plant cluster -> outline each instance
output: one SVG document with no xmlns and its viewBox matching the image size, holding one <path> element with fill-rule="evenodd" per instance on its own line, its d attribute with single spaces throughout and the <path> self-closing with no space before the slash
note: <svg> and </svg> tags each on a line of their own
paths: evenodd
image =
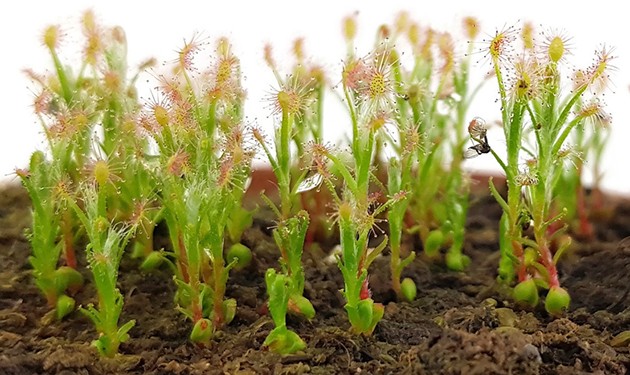
<svg viewBox="0 0 630 375">
<path fill-rule="evenodd" d="M 570 246 L 571 238 L 564 236 L 565 226 L 552 226 L 565 216 L 568 207 L 551 206 L 562 197 L 563 170 L 574 166 L 577 150 L 567 145 L 571 134 L 586 122 L 606 123 L 609 117 L 597 97 L 584 102 L 583 97 L 592 89 L 596 95 L 607 82 L 613 56 L 605 46 L 595 52 L 595 59 L 592 65 L 576 72 L 568 89 L 563 85 L 561 72 L 569 51 L 566 37 L 556 32 L 541 33 L 537 39 L 530 24 L 526 24 L 520 31 L 521 49 L 514 45 L 518 40 L 518 29 L 512 27 L 498 32 L 489 40 L 486 53 L 491 62 L 498 86 L 501 105 L 501 120 L 506 143 L 506 161 L 485 144 L 506 174 L 508 191 L 505 200 L 490 181 L 491 192 L 504 210 L 500 228 L 501 259 L 498 278 L 510 284 L 516 276 L 518 283 L 514 289 L 514 297 L 519 301 L 534 306 L 539 302 L 538 288 L 548 289 L 544 306 L 550 314 L 558 315 L 570 305 L 570 295 L 561 285 L 556 265 L 563 252 Z M 582 130 L 575 135 L 580 148 L 601 149 L 601 137 L 594 137 L 586 141 Z M 485 138 L 486 128 L 482 121 L 474 120 L 469 127 L 471 138 L 482 145 L 481 134 Z M 526 233 L 531 226 L 533 234 Z"/>
<path fill-rule="evenodd" d="M 145 141 L 135 136 L 136 126 L 134 117 L 140 107 L 135 87 L 138 74 L 152 65 L 152 60 L 145 61 L 132 77 L 128 78 L 126 37 L 121 27 L 104 28 L 97 24 L 92 12 L 86 12 L 81 21 L 84 40 L 82 64 L 76 71 L 63 63 L 58 53 L 64 36 L 59 26 L 50 26 L 43 32 L 43 43 L 51 55 L 55 73 L 44 76 L 31 71 L 26 72 L 40 88 L 34 102 L 34 109 L 47 138 L 49 157 L 39 150 L 33 154 L 29 170 L 17 170 L 34 203 L 32 232 L 30 236 L 34 251 L 31 261 L 38 284 L 59 319 L 73 311 L 76 302 L 63 291 L 75 292 L 82 286 L 82 275 L 77 269 L 76 242 L 85 234 L 89 242 L 86 253 L 99 297 L 99 311 L 91 306 L 80 310 L 92 319 L 101 335 L 94 343 L 102 354 L 113 355 L 134 323 L 130 321 L 118 330 L 117 326 L 122 307 L 122 296 L 116 288 L 118 268 L 124 247 L 131 237 L 139 248 L 153 251 L 152 234 L 160 212 L 155 206 L 155 185 L 150 171 L 142 158 Z M 55 269 L 62 260 L 66 264 Z"/>
<path fill-rule="evenodd" d="M 387 192 L 392 195 L 399 191 L 409 192 L 409 197 L 393 205 L 387 216 L 390 232 L 392 286 L 400 298 L 405 293 L 408 300 L 414 299 L 412 279 L 403 280 L 408 289 L 401 289 L 400 275 L 405 266 L 414 260 L 415 254 L 412 250 L 405 259 L 400 259 L 401 235 L 406 225 L 409 232 L 418 234 L 423 246 L 424 254 L 432 258 L 437 257 L 441 248 L 447 248 L 445 258 L 448 269 L 463 271 L 470 260 L 462 253 L 469 196 L 469 184 L 463 169 L 464 155 L 460 152 L 467 140 L 464 128 L 468 109 L 481 84 L 471 90 L 469 80 L 470 58 L 474 41 L 480 30 L 475 18 L 465 18 L 462 25 L 469 44 L 464 58 L 458 58 L 452 35 L 429 28 L 422 28 L 405 13 L 401 13 L 395 22 L 393 31 L 381 30 L 390 50 L 390 79 L 395 95 L 393 123 L 396 130 L 386 134 L 386 141 L 396 155 L 388 160 Z M 411 56 L 411 66 L 406 66 L 400 59 L 407 54 Z M 403 38 L 409 43 L 410 51 L 402 50 Z"/>
<path fill-rule="evenodd" d="M 196 35 L 183 45 L 173 62 L 151 72 L 157 84 L 149 100 L 139 100 L 135 86 L 139 73 L 156 65 L 150 59 L 129 78 L 124 30 L 99 26 L 89 11 L 82 17 L 83 61 L 77 70 L 65 65 L 60 56 L 63 32 L 55 25 L 44 30 L 43 41 L 52 58 L 54 70 L 46 75 L 26 71 L 39 88 L 33 104 L 48 142 L 48 151 L 34 151 L 28 169 L 16 170 L 33 202 L 33 224 L 27 235 L 34 251 L 30 259 L 36 283 L 51 309 L 50 318 L 62 319 L 76 309 L 73 294 L 82 287 L 84 274 L 78 265 L 76 249 L 87 242 L 84 253 L 97 291 L 97 303 L 78 308 L 93 322 L 100 336 L 93 344 L 103 356 L 114 356 L 136 322 L 119 323 L 125 300 L 117 285 L 120 264 L 127 248 L 143 273 L 162 266 L 171 271 L 177 289 L 174 304 L 191 323 L 190 341 L 206 346 L 235 315 L 238 302 L 226 295 L 230 272 L 244 269 L 255 255 L 240 241 L 244 232 L 253 225 L 254 211 L 245 208 L 244 200 L 257 150 L 263 152 L 276 176 L 277 196 L 261 196 L 277 217 L 272 236 L 279 251 L 279 266 L 266 270 L 267 306 L 274 326 L 262 345 L 283 355 L 304 349 L 307 343 L 286 325 L 288 312 L 310 320 L 317 314 L 305 291 L 306 277 L 302 257 L 314 227 L 322 225 L 322 205 L 315 194 L 323 183 L 329 195 L 340 244 L 336 259 L 344 280 L 342 291 L 352 333 L 370 335 L 385 313 L 384 305 L 372 299 L 369 283 L 369 267 L 378 256 L 389 251 L 392 289 L 400 299 L 413 300 L 418 290 L 413 278 L 402 276 L 421 250 L 431 260 L 445 250 L 444 262 L 450 270 L 464 271 L 470 260 L 463 253 L 470 186 L 463 165 L 465 159 L 491 153 L 507 175 L 508 198 L 503 198 L 491 181 L 490 190 L 505 211 L 501 220 L 499 280 L 514 288 L 514 299 L 534 306 L 539 300 L 538 288 L 548 289 L 545 307 L 556 316 L 569 306 L 569 293 L 561 288 L 555 262 L 571 243 L 565 228 L 577 218 L 582 223 L 582 159 L 592 155 L 597 167 L 607 137 L 595 128 L 584 124 L 608 125 L 610 119 L 597 99 L 583 99 L 588 89 L 602 90 L 612 57 L 608 49 L 599 50 L 593 66 L 575 73 L 568 93 L 561 81 L 561 68 L 566 59 L 567 39 L 555 33 L 544 34 L 541 44 L 527 24 L 522 29 L 523 52 L 515 55 L 516 28 L 495 33 L 486 48 L 499 89 L 502 125 L 507 145 L 507 160 L 502 159 L 488 141 L 488 128 L 480 117 L 467 122 L 469 107 L 479 87 L 470 90 L 470 59 L 474 44 L 460 57 L 453 35 L 417 25 L 403 12 L 393 24 L 380 27 L 373 50 L 359 56 L 354 47 L 357 25 L 354 16 L 342 21 L 347 50 L 338 86 L 331 88 L 322 69 L 305 58 L 302 38 L 294 42 L 295 63 L 286 76 L 273 59 L 270 46 L 265 46 L 265 61 L 276 78 L 277 88 L 269 95 L 274 131 L 272 142 L 259 127 L 244 123 L 245 97 L 239 61 L 227 39 L 218 38 L 208 54 L 208 40 Z M 328 90 L 339 97 L 347 109 L 350 125 L 349 154 L 323 143 L 323 99 Z M 171 245 L 157 250 L 152 239 L 157 223 L 165 223 Z M 480 32 L 476 19 L 464 19 L 465 37 L 472 43 Z M 404 248 L 404 236 L 419 237 L 421 249 Z M 564 195 L 560 183 L 572 186 L 577 195 Z M 386 222 L 388 236 L 381 236 L 380 224 Z M 572 138 L 576 146 L 565 145 Z"/>
<path fill-rule="evenodd" d="M 241 86 L 239 60 L 232 52 L 229 42 L 224 37 L 217 41 L 214 56 L 207 69 L 201 70 L 194 58 L 203 48 L 204 42 L 194 37 L 178 53 L 171 73 L 158 76 L 160 97 L 153 100 L 141 117 L 142 126 L 156 143 L 160 198 L 173 249 L 173 253 L 166 253 L 165 258 L 175 263 L 175 280 L 178 287 L 176 302 L 179 308 L 194 323 L 190 337 L 193 342 L 208 343 L 215 331 L 231 321 L 235 315 L 236 300 L 224 298 L 229 271 L 239 263 L 239 256 L 228 259 L 224 250 L 226 233 L 231 224 L 234 240 L 243 232 L 230 223 L 239 214 L 238 223 L 248 214 L 241 209 L 241 202 L 249 175 L 253 151 L 247 128 L 242 122 L 244 92 Z"/>
</svg>

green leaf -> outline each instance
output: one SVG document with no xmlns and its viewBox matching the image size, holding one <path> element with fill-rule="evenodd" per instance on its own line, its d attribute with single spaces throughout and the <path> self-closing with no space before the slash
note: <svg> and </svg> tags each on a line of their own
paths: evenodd
<svg viewBox="0 0 630 375">
<path fill-rule="evenodd" d="M 54 277 L 56 286 L 58 293 L 62 293 L 67 290 L 70 290 L 74 292 L 78 291 L 83 285 L 84 280 L 82 275 L 77 270 L 67 266 L 63 266 L 56 269 Z"/>
<path fill-rule="evenodd" d="M 211 321 L 204 318 L 199 320 L 194 324 L 193 328 L 189 337 L 191 341 L 197 343 L 207 345 L 212 338 L 214 331 L 214 327 Z"/>
<path fill-rule="evenodd" d="M 373 331 L 376 325 L 381 319 L 384 313 L 384 307 L 380 304 L 375 304 L 371 298 L 361 300 L 355 307 L 346 304 L 345 307 L 348 313 L 349 319 L 352 326 L 352 330 L 356 333 L 370 335 Z"/>
<path fill-rule="evenodd" d="M 306 348 L 306 343 L 294 332 L 286 328 L 286 326 L 279 326 L 271 331 L 263 343 L 263 347 L 267 347 L 272 351 L 283 355 L 292 354 Z"/>
<path fill-rule="evenodd" d="M 467 256 L 459 252 L 454 252 L 448 251 L 445 257 L 446 264 L 449 269 L 454 271 L 461 272 L 465 270 L 470 263 L 470 258 Z"/>
<path fill-rule="evenodd" d="M 234 243 L 228 250 L 226 257 L 227 262 L 237 261 L 235 262 L 234 269 L 238 270 L 242 270 L 250 264 L 252 260 L 252 253 L 250 249 L 246 246 L 240 243 Z"/>
<path fill-rule="evenodd" d="M 240 242 L 242 234 L 244 230 L 252 226 L 253 222 L 253 212 L 237 205 L 232 211 L 229 217 L 227 224 L 227 229 L 230 240 L 234 243 Z"/>
<path fill-rule="evenodd" d="M 628 346 L 630 343 L 630 330 L 626 330 L 626 331 L 621 332 L 614 337 L 610 340 L 610 346 L 617 348 L 617 347 L 621 347 Z"/>
<path fill-rule="evenodd" d="M 101 356 L 112 357 L 114 356 L 118 349 L 118 345 L 114 349 L 114 344 L 109 336 L 101 335 L 98 339 L 94 340 L 91 345 L 95 347 Z"/>
<path fill-rule="evenodd" d="M 175 302 L 180 306 L 189 307 L 192 302 L 193 295 L 194 293 L 190 285 L 182 280 L 175 278 L 175 282 L 177 286 L 177 290 L 175 296 Z"/>
<path fill-rule="evenodd" d="M 534 278 L 534 280 L 536 284 L 539 289 L 548 290 L 549 288 L 549 283 L 545 280 L 541 278 Z"/>
<path fill-rule="evenodd" d="M 378 255 L 382 253 L 388 242 L 388 236 L 384 235 L 382 240 L 376 248 L 369 252 L 366 258 L 364 266 L 363 265 L 364 269 L 368 269 L 369 267 L 372 263 L 378 256 Z"/>
<path fill-rule="evenodd" d="M 417 288 L 415 282 L 410 278 L 405 278 L 401 283 L 401 292 L 406 301 L 411 302 L 415 299 L 417 292 Z"/>
<path fill-rule="evenodd" d="M 553 258 L 553 264 L 556 265 L 562 256 L 571 245 L 572 243 L 572 238 L 568 236 L 561 242 L 561 243 L 558 249 L 554 255 Z"/>
<path fill-rule="evenodd" d="M 297 311 L 295 311 L 309 320 L 313 319 L 315 315 L 315 310 L 311 302 L 307 298 L 299 294 L 295 294 L 290 297 L 289 301 L 289 305 L 294 307 Z"/>
<path fill-rule="evenodd" d="M 236 311 L 237 306 L 237 302 L 234 298 L 230 298 L 223 301 L 223 310 L 225 322 L 225 324 L 229 324 L 234 319 Z"/>
<path fill-rule="evenodd" d="M 129 339 L 129 335 L 128 333 L 135 325 L 136 321 L 134 320 L 130 320 L 119 328 L 117 332 L 117 337 L 119 342 L 123 343 L 127 341 Z"/>
<path fill-rule="evenodd" d="M 148 272 L 152 270 L 157 269 L 165 260 L 164 255 L 159 251 L 152 251 L 143 261 L 140 266 L 140 269 L 144 272 Z"/>
<path fill-rule="evenodd" d="M 378 323 L 382 318 L 384 314 L 384 307 L 382 304 L 378 303 L 374 303 L 373 308 L 373 318 L 369 328 L 367 332 L 364 332 L 364 334 L 368 335 L 372 334 L 375 328 Z"/>
<path fill-rule="evenodd" d="M 75 305 L 75 300 L 72 298 L 64 294 L 58 297 L 55 310 L 57 319 L 61 320 L 67 315 L 74 311 Z"/>
<path fill-rule="evenodd" d="M 278 273 L 273 269 L 268 269 L 265 275 L 265 277 L 267 288 L 267 292 L 269 296 L 268 305 L 270 313 L 276 327 L 279 327 L 285 325 L 288 300 L 288 286 L 289 280 L 287 276 Z"/>
<path fill-rule="evenodd" d="M 510 211 L 509 207 L 507 203 L 500 194 L 496 188 L 493 182 L 493 178 L 491 177 L 488 182 L 489 182 L 489 186 L 491 193 L 495 199 L 500 205 L 502 207 L 503 211 L 506 215 Z"/>
<path fill-rule="evenodd" d="M 509 238 L 509 221 L 507 213 L 505 211 L 500 218 L 499 229 L 499 240 L 500 258 L 498 270 L 498 280 L 506 284 L 511 284 L 515 277 L 515 273 L 514 266 L 520 261 L 512 254 L 512 249 L 511 242 Z"/>
<path fill-rule="evenodd" d="M 405 268 L 415 259 L 416 255 L 417 254 L 413 251 L 411 251 L 407 257 L 402 260 L 398 266 L 400 271 L 401 271 Z"/>
<path fill-rule="evenodd" d="M 424 250 L 425 254 L 429 257 L 434 257 L 439 254 L 439 250 L 444 241 L 444 235 L 442 231 L 437 229 L 430 232 L 427 237 L 424 244 Z"/>
<path fill-rule="evenodd" d="M 537 306 L 539 299 L 538 289 L 534 279 L 529 279 L 524 281 L 523 281 L 516 285 L 513 292 L 514 298 L 516 301 L 524 303 L 530 306 Z"/>
<path fill-rule="evenodd" d="M 103 325 L 103 320 L 99 311 L 95 309 L 93 305 L 89 304 L 86 309 L 81 307 L 78 309 L 91 320 L 95 326 L 97 331 L 101 332 Z"/>
<path fill-rule="evenodd" d="M 560 315 L 569 308 L 570 303 L 571 299 L 569 294 L 564 288 L 560 287 L 552 287 L 549 291 L 546 297 L 545 303 L 545 307 L 546 311 L 552 315 L 556 316 Z"/>
</svg>

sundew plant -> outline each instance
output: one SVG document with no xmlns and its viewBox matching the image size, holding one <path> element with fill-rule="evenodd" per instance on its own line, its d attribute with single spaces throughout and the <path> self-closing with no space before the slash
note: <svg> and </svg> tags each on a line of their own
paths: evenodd
<svg viewBox="0 0 630 375">
<path fill-rule="evenodd" d="M 126 58 L 127 49 L 125 33 L 120 27 L 103 27 L 96 23 L 93 12 L 86 12 L 81 19 L 81 31 L 84 41 L 82 48 L 83 59 L 80 66 L 69 66 L 60 53 L 64 35 L 59 26 L 49 26 L 43 31 L 42 42 L 52 59 L 52 68 L 48 74 L 40 74 L 29 69 L 24 70 L 35 84 L 36 92 L 33 107 L 47 141 L 47 153 L 38 151 L 32 155 L 30 170 L 17 170 L 34 204 L 32 242 L 34 250 L 32 261 L 37 277 L 49 280 L 40 285 L 51 307 L 55 307 L 59 318 L 70 312 L 71 300 L 62 292 L 67 289 L 76 292 L 82 282 L 81 275 L 77 270 L 76 243 L 80 225 L 75 212 L 61 196 L 62 192 L 75 192 L 82 180 L 87 179 L 95 168 L 94 155 L 108 165 L 115 187 L 108 190 L 107 218 L 125 219 L 144 211 L 141 202 L 149 203 L 155 186 L 147 180 L 143 162 L 138 161 L 138 155 L 143 152 L 142 146 L 133 135 L 136 127 L 133 116 L 140 107 L 135 86 L 139 73 L 152 65 L 154 60 L 148 59 L 129 75 Z M 152 249 L 151 238 L 156 215 L 143 215 L 147 221 L 138 240 L 145 249 Z M 52 274 L 59 261 L 63 264 Z"/>
<path fill-rule="evenodd" d="M 200 344 L 207 344 L 217 330 L 230 323 L 235 314 L 236 300 L 224 298 L 230 270 L 238 264 L 238 259 L 226 259 L 224 248 L 229 223 L 234 214 L 241 212 L 241 202 L 249 174 L 250 163 L 253 156 L 252 139 L 246 126 L 242 122 L 242 108 L 244 92 L 241 87 L 239 61 L 232 51 L 229 41 L 224 38 L 218 39 L 209 67 L 204 70 L 196 64 L 195 58 L 206 45 L 195 36 L 180 49 L 171 72 L 158 76 L 160 96 L 155 97 L 141 117 L 141 124 L 158 146 L 158 168 L 160 196 L 173 248 L 168 257 L 176 266 L 175 279 L 178 289 L 176 300 L 177 307 L 194 323 L 189 339 Z"/>
<path fill-rule="evenodd" d="M 316 66 L 310 66 L 304 62 L 302 38 L 294 42 L 293 49 L 297 62 L 290 74 L 282 79 L 271 53 L 271 45 L 265 46 L 265 60 L 276 78 L 279 88 L 270 94 L 271 107 L 279 122 L 274 135 L 273 150 L 260 130 L 254 130 L 254 136 L 265 153 L 277 180 L 280 206 L 263 196 L 278 218 L 278 225 L 273 231 L 273 236 L 280 253 L 281 274 L 276 274 L 275 269 L 269 269 L 265 275 L 269 299 L 268 306 L 276 327 L 271 331 L 264 344 L 274 351 L 282 353 L 290 353 L 304 348 L 305 344 L 299 336 L 286 328 L 285 316 L 288 311 L 311 320 L 316 313 L 311 303 L 304 295 L 305 274 L 302 263 L 302 256 L 310 220 L 308 212 L 301 207 L 304 202 L 300 194 L 318 187 L 321 182 L 321 175 L 315 174 L 308 177 L 309 169 L 305 165 L 305 145 L 309 142 L 322 142 L 322 107 L 325 83 L 321 70 Z"/>
<path fill-rule="evenodd" d="M 135 68 L 128 67 L 126 37 L 121 27 L 101 27 L 90 11 L 82 16 L 82 59 L 77 67 L 64 60 L 61 26 L 46 27 L 41 39 L 53 62 L 49 73 L 26 72 L 36 88 L 33 107 L 47 140 L 47 149 L 33 152 L 27 168 L 15 170 L 32 201 L 32 225 L 27 232 L 33 278 L 49 308 L 43 323 L 54 324 L 82 313 L 95 325 L 94 345 L 102 356 L 114 357 L 134 336 L 135 321 L 125 317 L 125 300 L 134 296 L 119 280 L 133 272 L 155 272 L 173 280 L 173 306 L 189 324 L 188 339 L 198 347 L 210 347 L 236 319 L 240 302 L 230 292 L 232 274 L 258 281 L 267 292 L 257 296 L 269 316 L 260 320 L 260 330 L 267 330 L 259 348 L 286 355 L 307 349 L 309 336 L 298 331 L 319 315 L 310 299 L 309 267 L 325 267 L 332 258 L 343 278 L 338 287 L 352 335 L 371 336 L 388 310 L 370 288 L 370 267 L 378 257 L 388 257 L 392 294 L 401 304 L 414 299 L 421 288 L 411 266 L 422 257 L 449 271 L 466 272 L 471 260 L 464 254 L 466 222 L 471 190 L 463 159 L 492 155 L 507 177 L 507 197 L 490 181 L 489 190 L 503 210 L 499 231 L 499 281 L 513 288 L 513 298 L 526 305 L 536 305 L 545 289 L 545 308 L 552 317 L 561 316 L 570 304 L 569 292 L 561 286 L 556 262 L 571 245 L 570 233 L 588 239 L 582 173 L 586 159 L 593 158 L 596 187 L 610 118 L 599 97 L 606 86 L 613 56 L 609 47 L 598 48 L 592 65 L 568 73 L 568 38 L 550 30 L 536 35 L 530 25 L 498 31 L 482 44 L 493 71 L 491 77 L 473 77 L 472 56 L 481 27 L 474 18 L 463 19 L 463 37 L 422 26 L 401 12 L 393 24 L 379 27 L 373 48 L 359 52 L 355 45 L 357 17 L 343 19 L 343 35 L 347 48 L 336 76 L 306 57 L 303 39 L 294 41 L 292 66 L 285 73 L 267 45 L 261 58 L 276 79 L 267 98 L 271 135 L 244 114 L 247 94 L 237 47 L 224 37 L 187 39 L 171 60 L 160 65 L 150 58 Z M 470 87 L 470 82 L 496 82 L 501 110 L 497 114 L 506 142 L 506 158 L 498 149 L 501 144 L 488 141 L 490 113 L 469 115 L 479 87 Z M 267 161 L 273 172 L 275 190 L 259 196 L 246 195 L 257 155 Z M 323 207 L 329 211 L 328 232 L 332 256 L 317 258 L 307 245 L 324 220 Z M 257 273 L 256 243 L 246 238 L 257 229 L 263 240 L 275 245 L 278 260 Z M 322 139 L 325 126 L 348 125 L 348 142 L 333 145 Z M 325 117 L 324 96 L 330 93 L 343 103 L 347 116 L 335 119 Z M 155 86 L 141 99 L 135 85 L 141 75 Z M 85 278 L 96 287 L 94 293 L 80 292 Z M 308 253 L 311 264 L 302 262 Z"/>
<path fill-rule="evenodd" d="M 567 38 L 560 33 L 547 31 L 535 36 L 532 26 L 527 24 L 521 29 L 512 27 L 497 32 L 488 42 L 487 50 L 496 78 L 501 104 L 501 118 L 507 146 L 507 159 L 503 160 L 493 151 L 493 155 L 506 174 L 508 187 L 507 201 L 500 195 L 491 183 L 492 193 L 503 208 L 504 214 L 501 220 L 501 260 L 498 277 L 510 284 L 516 277 L 517 283 L 514 292 L 515 299 L 535 306 L 539 299 L 538 288 L 548 289 L 544 307 L 550 314 L 559 314 L 569 306 L 570 295 L 561 285 L 556 265 L 560 257 L 570 244 L 569 236 L 552 248 L 552 240 L 563 232 L 562 228 L 550 231 L 550 226 L 564 217 L 566 208 L 551 210 L 552 204 L 560 193 L 558 186 L 564 169 L 573 167 L 574 149 L 569 145 L 570 135 L 576 133 L 576 128 L 595 118 L 600 125 L 608 116 L 596 96 L 583 105 L 584 96 L 596 95 L 608 83 L 613 56 L 610 49 L 605 46 L 597 50 L 593 64 L 578 71 L 568 85 L 563 80 L 562 72 L 569 56 Z M 485 132 L 481 123 L 475 123 L 469 129 L 472 138 L 481 144 L 479 135 Z M 524 233 L 530 225 L 533 230 L 533 237 Z M 514 46 L 520 39 L 522 46 Z"/>
</svg>

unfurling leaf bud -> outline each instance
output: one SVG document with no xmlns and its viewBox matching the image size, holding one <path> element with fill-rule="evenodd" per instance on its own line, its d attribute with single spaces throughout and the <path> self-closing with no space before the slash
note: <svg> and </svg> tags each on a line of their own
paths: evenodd
<svg viewBox="0 0 630 375">
<path fill-rule="evenodd" d="M 514 295 L 514 299 L 518 302 L 524 303 L 532 307 L 538 305 L 539 298 L 537 286 L 534 279 L 529 279 L 524 281 L 523 281 L 516 285 L 513 292 Z"/>
<path fill-rule="evenodd" d="M 445 257 L 445 261 L 448 268 L 449 269 L 454 271 L 461 272 L 470 264 L 470 258 L 464 254 L 458 253 L 453 253 L 449 251 Z"/>
<path fill-rule="evenodd" d="M 190 335 L 190 340 L 197 343 L 204 344 L 208 344 L 214 333 L 214 328 L 212 322 L 208 319 L 203 318 L 196 322 Z"/>
<path fill-rule="evenodd" d="M 361 329 L 362 332 L 368 330 L 373 318 L 374 301 L 370 298 L 364 299 L 359 302 L 357 306 L 357 310 L 359 319 L 359 323 L 358 325 Z"/>
<path fill-rule="evenodd" d="M 309 300 L 305 297 L 296 293 L 295 295 L 291 296 L 289 302 L 289 306 L 292 306 L 298 313 L 304 317 L 309 320 L 313 319 L 315 315 L 315 310 L 313 306 Z"/>
<path fill-rule="evenodd" d="M 62 266 L 55 270 L 55 275 L 54 277 L 57 290 L 60 294 L 67 290 L 71 293 L 76 293 L 83 285 L 84 280 L 82 275 L 76 269 L 66 266 Z"/>
<path fill-rule="evenodd" d="M 406 301 L 411 302 L 415 299 L 417 292 L 417 287 L 414 281 L 410 278 L 406 278 L 402 281 L 401 286 L 401 292 Z"/>
<path fill-rule="evenodd" d="M 434 230 L 429 233 L 424 244 L 424 251 L 427 256 L 431 257 L 435 257 L 438 253 L 440 247 L 444 241 L 444 236 L 441 230 Z"/>
<path fill-rule="evenodd" d="M 252 259 L 252 253 L 250 249 L 246 246 L 240 243 L 232 244 L 227 253 L 227 261 L 230 262 L 236 260 L 236 265 L 235 263 L 234 269 L 239 270 L 243 269 L 251 263 Z"/>
<path fill-rule="evenodd" d="M 272 351 L 283 355 L 297 352 L 306 348 L 306 343 L 294 332 L 287 329 L 286 326 L 279 326 L 272 330 L 263 343 L 263 346 L 267 347 Z"/>
<path fill-rule="evenodd" d="M 67 315 L 74 311 L 75 305 L 75 300 L 72 298 L 64 294 L 63 294 L 57 299 L 56 306 L 56 316 L 58 320 L 61 320 Z"/>
<path fill-rule="evenodd" d="M 559 315 L 569 308 L 570 300 L 570 296 L 568 292 L 563 288 L 558 286 L 559 287 L 552 287 L 549 291 L 546 298 L 545 303 L 545 307 L 546 311 L 552 315 Z"/>
<path fill-rule="evenodd" d="M 157 268 L 161 265 L 164 260 L 164 257 L 162 253 L 158 251 L 152 251 L 144 260 L 141 265 L 140 268 L 142 271 L 147 272 L 153 270 Z"/>
<path fill-rule="evenodd" d="M 223 308 L 224 318 L 225 324 L 228 324 L 234 319 L 236 311 L 237 303 L 235 299 L 231 298 L 230 298 L 223 301 Z"/>
</svg>

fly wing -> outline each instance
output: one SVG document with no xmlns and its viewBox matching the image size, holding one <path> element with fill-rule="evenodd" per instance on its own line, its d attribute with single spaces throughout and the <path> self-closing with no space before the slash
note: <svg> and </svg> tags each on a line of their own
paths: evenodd
<svg viewBox="0 0 630 375">
<path fill-rule="evenodd" d="M 463 155 L 465 159 L 469 159 L 474 158 L 482 154 L 485 154 L 491 152 L 491 148 L 489 144 L 488 144 L 486 140 L 485 142 L 476 144 L 475 145 L 470 147 L 466 150 L 464 151 L 464 155 Z"/>
<path fill-rule="evenodd" d="M 469 147 L 465 150 L 463 155 L 464 159 L 471 159 L 481 155 L 481 153 L 477 148 L 478 145 L 477 145 Z"/>
<path fill-rule="evenodd" d="M 320 186 L 323 180 L 323 176 L 319 173 L 316 173 L 304 179 L 298 186 L 296 190 L 297 193 L 300 193 L 312 190 Z"/>
</svg>

